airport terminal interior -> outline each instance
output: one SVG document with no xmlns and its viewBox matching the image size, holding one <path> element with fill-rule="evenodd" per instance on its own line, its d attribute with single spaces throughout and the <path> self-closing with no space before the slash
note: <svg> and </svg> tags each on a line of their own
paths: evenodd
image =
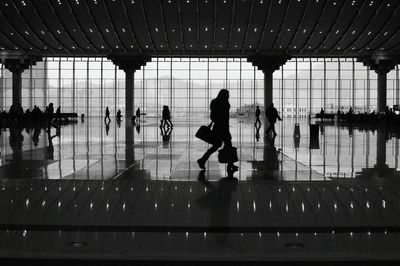
<svg viewBox="0 0 400 266">
<path fill-rule="evenodd" d="M 0 261 L 6 265 L 61 265 L 196 264 L 339 264 L 345 262 L 376 265 L 400 260 L 400 179 L 399 152 L 400 126 L 400 2 L 391 0 L 160 0 L 5 0 L 0 3 L 0 229 Z M 229 129 L 237 155 L 234 171 L 223 159 L 220 152 L 214 152 L 204 166 L 198 161 L 212 145 L 197 137 L 199 128 L 210 124 L 210 104 L 222 89 L 229 91 Z M 271 104 L 277 109 L 278 122 L 270 118 Z M 268 129 L 275 125 L 276 135 Z M 164 115 L 167 107 L 170 119 Z"/>
</svg>

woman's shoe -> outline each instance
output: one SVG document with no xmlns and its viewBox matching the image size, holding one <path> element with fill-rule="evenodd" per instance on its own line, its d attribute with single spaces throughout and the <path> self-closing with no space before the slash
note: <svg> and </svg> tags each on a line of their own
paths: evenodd
<svg viewBox="0 0 400 266">
<path fill-rule="evenodd" d="M 205 165 L 205 161 L 201 160 L 203 159 L 198 159 L 197 162 L 200 168 L 204 170 L 206 169 Z"/>
</svg>

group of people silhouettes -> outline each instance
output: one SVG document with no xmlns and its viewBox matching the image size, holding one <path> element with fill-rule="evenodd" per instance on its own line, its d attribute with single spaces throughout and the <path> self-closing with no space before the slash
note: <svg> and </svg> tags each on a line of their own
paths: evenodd
<svg viewBox="0 0 400 266">
<path fill-rule="evenodd" d="M 198 165 L 202 170 L 206 170 L 206 163 L 209 159 L 211 155 L 215 152 L 224 144 L 223 149 L 237 153 L 236 152 L 236 148 L 233 147 L 232 142 L 232 137 L 229 128 L 230 109 L 229 96 L 229 91 L 226 89 L 221 89 L 216 98 L 211 101 L 210 106 L 210 111 L 212 143 L 211 147 L 197 160 Z M 162 118 L 160 121 L 160 127 L 163 138 L 163 142 L 168 143 L 173 126 L 171 119 L 171 112 L 168 105 L 164 105 L 162 111 Z M 282 120 L 273 104 L 271 104 L 265 111 L 265 115 L 269 122 L 269 126 L 266 130 L 265 133 L 268 138 L 272 132 L 271 138 L 274 139 L 277 134 L 275 130 L 275 124 L 277 120 Z M 255 112 L 255 125 L 258 130 L 261 126 L 261 110 L 259 106 L 257 106 Z M 238 170 L 238 166 L 234 164 L 234 160 L 231 161 L 227 160 L 227 169 L 228 173 L 232 173 Z M 132 118 L 132 123 L 140 123 L 141 110 L 138 108 L 135 114 Z M 105 115 L 105 121 L 107 125 L 111 121 L 109 108 L 106 106 Z M 121 111 L 119 109 L 116 115 L 117 121 L 122 119 Z"/>
</svg>

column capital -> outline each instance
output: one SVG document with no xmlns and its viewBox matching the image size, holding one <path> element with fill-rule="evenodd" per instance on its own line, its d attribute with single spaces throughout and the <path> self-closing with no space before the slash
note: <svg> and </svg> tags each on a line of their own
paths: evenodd
<svg viewBox="0 0 400 266">
<path fill-rule="evenodd" d="M 373 69 L 376 73 L 381 74 L 386 74 L 392 70 L 400 61 L 399 58 L 395 57 L 388 56 L 383 54 L 377 54 L 379 55 L 374 55 L 366 57 L 359 58 L 357 59 L 358 61 L 363 63 L 364 66 L 369 66 L 372 71 Z"/>
<path fill-rule="evenodd" d="M 29 66 L 34 65 L 36 65 L 36 62 L 40 61 L 43 59 L 39 56 L 26 55 L 6 54 L 1 54 L 0 57 L 0 61 L 5 67 L 7 69 L 13 73 L 20 74 L 25 70 L 29 68 Z"/>
<path fill-rule="evenodd" d="M 146 65 L 146 63 L 151 61 L 151 57 L 142 55 L 141 56 L 117 55 L 110 55 L 106 57 L 111 60 L 113 63 L 126 72 L 131 71 L 135 72 L 135 71 L 140 69 L 141 67 Z"/>
<path fill-rule="evenodd" d="M 273 71 L 277 70 L 286 63 L 286 61 L 290 59 L 290 57 L 289 56 L 275 55 L 261 55 L 259 56 L 249 56 L 247 59 L 248 62 L 252 62 L 252 65 L 257 67 L 258 69 L 264 71 L 262 72 L 269 71 Z"/>
</svg>

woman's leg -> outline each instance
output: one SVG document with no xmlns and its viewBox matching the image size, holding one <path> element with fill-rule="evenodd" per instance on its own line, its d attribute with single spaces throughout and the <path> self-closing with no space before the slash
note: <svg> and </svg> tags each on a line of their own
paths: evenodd
<svg viewBox="0 0 400 266">
<path fill-rule="evenodd" d="M 215 144 L 210 147 L 204 154 L 201 158 L 197 160 L 198 163 L 200 168 L 203 169 L 205 169 L 205 164 L 206 162 L 213 153 L 216 152 L 221 145 L 220 142 L 219 144 Z"/>
</svg>

